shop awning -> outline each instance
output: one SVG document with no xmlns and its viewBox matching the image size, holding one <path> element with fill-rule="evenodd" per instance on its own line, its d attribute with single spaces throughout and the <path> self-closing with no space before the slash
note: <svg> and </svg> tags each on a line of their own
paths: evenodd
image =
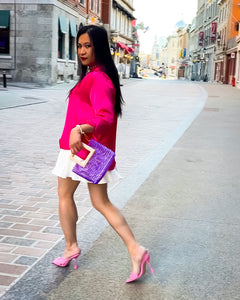
<svg viewBox="0 0 240 300">
<path fill-rule="evenodd" d="M 7 28 L 9 27 L 10 15 L 10 11 L 8 10 L 0 10 L 0 28 Z"/>
<path fill-rule="evenodd" d="M 117 45 L 117 47 L 122 48 L 122 49 L 127 50 L 128 48 L 124 43 L 118 42 Z"/>
<path fill-rule="evenodd" d="M 129 54 L 133 52 L 134 52 L 134 48 L 130 47 L 129 47 L 125 44 L 121 42 L 118 42 L 117 44 L 117 48 L 118 47 L 125 50 L 126 53 Z"/>
<path fill-rule="evenodd" d="M 130 52 L 134 52 L 134 48 L 130 47 L 128 47 L 128 49 Z"/>
<path fill-rule="evenodd" d="M 64 16 L 59 16 L 59 21 L 60 29 L 63 34 L 66 34 L 68 31 L 67 24 L 66 20 Z"/>
<path fill-rule="evenodd" d="M 70 32 L 72 37 L 76 37 L 77 35 L 76 28 L 76 24 L 75 20 L 70 20 Z"/>
</svg>

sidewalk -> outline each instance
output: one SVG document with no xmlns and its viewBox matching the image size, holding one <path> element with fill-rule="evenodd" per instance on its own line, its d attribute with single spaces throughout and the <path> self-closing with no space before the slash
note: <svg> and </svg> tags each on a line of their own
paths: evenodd
<svg viewBox="0 0 240 300">
<path fill-rule="evenodd" d="M 150 232 L 139 224 L 144 212 L 147 208 L 154 221 L 159 219 L 163 223 L 161 215 L 155 218 L 153 208 L 150 203 L 157 197 L 148 197 L 149 191 L 144 193 L 144 197 L 139 197 L 140 190 L 149 186 L 144 184 L 139 191 L 139 187 L 144 181 L 155 167 L 160 162 L 191 123 L 200 110 L 203 104 L 200 91 L 199 86 L 185 83 L 165 83 L 161 87 L 161 101 L 156 102 L 157 97 L 155 93 L 159 88 L 156 82 L 150 82 L 148 86 L 150 92 L 146 93 L 147 92 L 145 84 L 134 83 L 134 86 L 126 86 L 123 91 L 128 100 L 125 116 L 119 123 L 119 138 L 118 157 L 120 173 L 126 178 L 117 186 L 111 187 L 110 196 L 117 204 L 121 208 L 125 205 L 128 199 L 131 198 L 127 205 L 128 209 L 124 208 L 124 213 L 131 222 L 137 237 L 153 251 L 160 251 L 162 246 L 151 240 L 152 234 L 157 234 L 156 228 L 161 228 L 159 224 L 155 227 L 151 226 Z M 17 240 L 25 241 L 34 240 L 34 244 L 31 244 L 30 249 L 39 250 L 39 246 L 44 244 L 45 248 L 42 255 L 38 255 L 39 259 L 35 260 L 35 266 L 31 265 L 30 271 L 6 293 L 3 299 L 48 299 L 66 299 L 58 296 L 58 292 L 65 293 L 60 289 L 49 296 L 50 291 L 54 288 L 63 280 L 63 286 L 68 279 L 71 274 L 77 277 L 88 274 L 85 280 L 81 277 L 81 282 L 86 284 L 86 280 L 90 283 L 91 274 L 94 263 L 98 266 L 100 273 L 95 275 L 104 277 L 108 276 L 103 267 L 103 258 L 99 261 L 92 255 L 102 243 L 101 239 L 106 235 L 111 235 L 110 239 L 104 240 L 103 249 L 107 255 L 115 260 L 113 253 L 119 253 L 116 257 L 117 263 L 111 262 L 111 268 L 121 268 L 118 262 L 123 261 L 122 271 L 119 274 L 121 281 L 118 276 L 114 277 L 118 271 L 114 270 L 110 281 L 117 287 L 124 282 L 129 262 L 121 244 L 118 239 L 112 238 L 112 233 L 110 229 L 104 230 L 106 227 L 106 222 L 97 214 L 90 207 L 87 199 L 78 203 L 81 209 L 86 209 L 79 224 L 78 234 L 83 245 L 83 254 L 80 264 L 83 271 L 82 263 L 86 268 L 82 274 L 79 269 L 76 273 L 69 268 L 62 270 L 57 269 L 50 265 L 52 258 L 56 255 L 61 254 L 64 245 L 61 236 L 57 219 L 56 210 L 57 206 L 56 199 L 56 182 L 46 175 L 46 167 L 42 169 L 39 167 L 38 171 L 40 176 L 35 181 L 38 186 L 38 192 L 35 191 L 35 195 L 29 198 L 29 191 L 34 192 L 34 187 L 28 189 L 23 193 L 16 193 L 16 189 L 12 194 L 12 203 L 14 195 L 18 195 L 22 200 L 22 205 L 24 201 L 28 201 L 28 210 L 35 197 L 36 200 L 31 209 L 38 209 L 35 214 L 31 212 L 28 217 L 33 219 L 27 222 L 28 225 L 42 213 L 39 223 L 46 221 L 55 221 L 50 225 L 46 225 L 44 229 L 36 228 L 36 232 L 35 236 L 32 232 L 26 234 L 26 228 L 21 230 L 25 233 L 22 239 L 15 238 L 15 245 Z M 228 87 L 218 90 L 210 85 L 204 87 L 211 89 L 213 99 L 220 92 L 220 96 L 229 95 Z M 18 249 L 27 251 L 26 247 L 8 246 L 13 244 L 9 243 L 6 251 L 11 252 L 10 256 L 16 255 Z M 127 287 L 128 293 L 122 297 L 108 298 L 106 295 L 102 298 L 100 293 L 98 298 L 88 297 L 89 299 L 127 299 L 131 293 Z M 143 203 L 140 207 L 130 204 L 137 195 L 139 201 L 149 200 L 149 206 Z M 50 167 L 55 159 L 55 152 L 48 157 L 47 165 L 50 172 Z M 166 205 L 165 200 L 171 200 L 170 194 L 170 190 L 166 193 L 164 201 L 159 203 L 161 207 Z M 172 170 L 176 169 L 177 163 L 171 168 L 167 170 L 166 178 L 173 177 Z M 87 297 L 74 297 L 71 293 L 77 293 L 75 288 L 70 294 L 70 299 L 86 299 Z M 100 282 L 104 287 L 104 283 L 95 278 L 96 288 L 92 292 L 100 288 Z M 160 187 L 159 183 L 150 185 L 151 190 L 157 193 L 160 189 L 155 190 L 155 187 Z M 41 111 L 42 116 L 46 111 L 52 115 L 49 105 Z M 23 255 L 14 258 L 10 264 L 14 264 L 19 258 L 23 259 Z M 215 107 L 211 107 L 206 111 L 209 113 L 215 113 Z M 57 102 L 52 101 L 51 105 L 61 110 Z M 32 177 L 26 179 L 21 183 L 25 184 L 31 181 Z M 178 89 L 177 96 L 169 87 Z M 147 126 L 151 120 L 152 131 L 149 131 Z M 149 183 L 154 182 L 156 176 L 148 179 Z M 23 217 L 18 215 L 18 219 L 22 219 L 26 218 L 26 212 Z M 138 97 L 133 98 L 137 88 L 138 92 Z M 143 147 L 145 148 L 144 154 L 138 149 Z M 85 287 L 91 295 L 90 287 L 86 285 Z M 36 121 L 36 114 L 29 119 Z M 182 175 L 181 171 L 177 176 L 179 181 Z M 43 215 L 43 211 L 48 212 L 48 217 Z M 165 176 L 160 175 L 161 180 L 165 180 Z M 157 205 L 155 208 L 157 213 L 160 209 Z M 131 216 L 136 215 L 136 223 Z M 154 264 L 159 268 L 158 263 L 155 259 Z M 19 116 L 20 107 L 15 113 Z M 44 242 L 42 237 L 50 239 Z M 46 244 L 55 248 L 46 248 Z M 102 257 L 97 251 L 96 253 L 97 257 Z M 33 132 L 36 132 L 37 127 L 33 127 Z M 20 209 L 16 207 L 16 211 L 21 211 L 23 207 Z M 146 215 L 146 220 L 151 223 L 149 218 Z M 27 167 L 32 168 L 30 161 Z M 144 299 L 155 299 L 146 296 Z M 55 231 L 49 235 L 49 231 L 53 231 L 55 227 Z M 103 235 L 98 239 L 99 235 L 104 231 Z M 7 193 L 7 198 L 10 197 L 11 193 Z M 106 294 L 107 286 L 103 289 Z M 35 152 L 33 153 L 38 156 L 40 154 Z M 130 143 L 134 139 L 135 144 Z M 114 239 L 114 245 L 112 245 L 112 239 Z M 156 243 L 156 247 L 150 243 Z M 154 276 L 154 282 L 158 276 Z M 135 293 L 131 299 L 135 299 Z M 162 235 L 160 229 L 158 234 Z M 46 273 L 47 268 L 51 270 Z M 34 106 L 31 106 L 32 113 Z M 11 228 L 16 225 L 11 224 Z M 56 238 L 55 243 L 52 238 Z M 7 121 L 12 122 L 11 118 Z M 6 194 L 7 189 L 3 190 Z M 180 209 L 179 204 L 176 208 Z M 8 113 L 7 118 L 11 116 Z M 54 147 L 51 146 L 51 152 Z M 146 281 L 150 283 L 151 279 Z M 11 140 L 9 145 L 12 146 Z M 36 174 L 31 170 L 32 174 Z M 36 240 L 40 237 L 40 241 Z M 28 298 L 24 298 L 26 294 Z M 105 272 L 104 275 L 100 272 Z M 164 161 L 169 157 L 167 156 Z"/>
</svg>

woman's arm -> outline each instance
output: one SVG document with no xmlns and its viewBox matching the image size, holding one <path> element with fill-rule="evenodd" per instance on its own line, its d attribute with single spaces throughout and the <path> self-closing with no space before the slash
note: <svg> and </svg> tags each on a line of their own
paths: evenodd
<svg viewBox="0 0 240 300">
<path fill-rule="evenodd" d="M 90 92 L 90 98 L 91 104 L 94 110 L 94 117 L 86 121 L 86 123 L 92 126 L 94 131 L 98 134 L 103 134 L 111 127 L 115 120 L 115 112 L 114 108 L 115 102 L 115 89 L 111 81 L 106 74 L 99 72 L 98 76 L 96 77 L 93 85 Z"/>
<path fill-rule="evenodd" d="M 70 149 L 72 153 L 72 154 L 76 155 L 83 147 L 82 146 L 82 135 L 85 133 L 89 133 L 93 132 L 94 127 L 88 124 L 79 124 L 71 130 L 69 142 Z"/>
</svg>

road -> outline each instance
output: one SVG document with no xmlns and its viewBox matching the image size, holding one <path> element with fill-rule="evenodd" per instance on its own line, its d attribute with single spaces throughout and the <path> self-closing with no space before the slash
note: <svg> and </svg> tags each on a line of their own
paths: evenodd
<svg viewBox="0 0 240 300">
<path fill-rule="evenodd" d="M 220 178 L 215 179 L 216 172 L 219 172 L 217 154 L 221 153 L 221 162 L 232 156 L 239 147 L 239 138 L 236 130 L 239 102 L 234 97 L 227 88 L 213 85 L 205 85 L 212 95 L 214 101 L 221 99 L 221 102 L 203 111 L 188 131 L 184 133 L 198 115 L 205 104 L 206 93 L 200 85 L 182 82 L 153 80 L 136 80 L 124 85 L 123 92 L 126 103 L 124 110 L 124 117 L 119 121 L 117 155 L 118 168 L 123 177 L 122 181 L 116 186 L 110 186 L 110 196 L 114 203 L 123 210 L 137 237 L 142 243 L 150 248 L 155 275 L 144 280 L 135 285 L 126 286 L 124 282 L 129 272 L 129 262 L 126 251 L 121 242 L 98 214 L 92 209 L 84 186 L 79 189 L 77 202 L 80 218 L 78 229 L 79 240 L 83 251 L 79 269 L 75 271 L 71 267 L 61 270 L 51 265 L 52 258 L 62 253 L 64 245 L 58 221 L 57 210 L 56 180 L 50 173 L 56 158 L 58 137 L 61 132 L 66 108 L 64 87 L 36 90 L 26 90 L 12 89 L 8 91 L 11 96 L 27 97 L 43 103 L 1 110 L 1 165 L 1 205 L 2 210 L 1 227 L 1 253 L 10 260 L 1 264 L 10 269 L 6 275 L 1 271 L 3 291 L 8 286 L 3 284 L 7 276 L 15 279 L 8 284 L 11 288 L 2 299 L 117 299 L 228 299 L 220 296 L 229 291 L 225 288 L 220 295 L 219 284 L 224 282 L 222 273 L 214 282 L 207 274 L 217 275 L 216 262 L 214 248 L 216 242 L 219 248 L 219 237 L 222 229 L 224 239 L 232 226 L 237 230 L 239 223 L 237 217 L 232 224 L 230 218 L 233 208 L 222 222 L 216 221 L 214 212 L 225 211 L 227 198 L 221 199 L 221 206 L 218 210 L 217 194 L 210 184 L 215 178 L 214 187 L 226 181 L 227 173 L 222 171 Z M 220 135 L 222 127 L 218 126 L 230 115 L 229 131 L 225 131 L 224 140 L 234 142 L 233 153 L 224 150 L 225 145 L 217 135 L 211 136 L 211 127 Z M 221 188 L 227 195 L 232 187 L 235 195 L 239 186 L 233 181 L 232 186 L 226 185 Z M 209 132 L 209 136 L 203 153 L 199 141 L 204 141 L 203 133 Z M 225 252 L 220 254 L 229 263 L 230 237 Z M 223 106 L 221 117 L 215 125 L 213 118 L 219 110 L 219 104 Z M 215 281 L 219 294 L 203 294 L 202 290 L 211 291 Z M 236 238 L 236 246 L 232 249 L 233 259 L 237 259 L 236 250 L 240 240 Z M 236 160 L 229 168 L 237 176 Z M 19 269 L 19 274 L 9 273 L 14 267 Z M 229 95 L 234 98 L 230 103 L 223 96 Z M 209 153 L 208 146 L 211 141 L 211 147 L 215 149 Z M 207 214 L 210 203 L 212 215 Z M 218 226 L 218 235 L 212 230 Z M 228 274 L 230 279 L 237 279 L 232 275 Z M 239 210 L 234 197 L 235 208 Z M 210 201 L 215 194 L 215 201 Z M 201 117 L 206 113 L 207 119 Z M 219 146 L 224 148 L 220 152 Z"/>
</svg>

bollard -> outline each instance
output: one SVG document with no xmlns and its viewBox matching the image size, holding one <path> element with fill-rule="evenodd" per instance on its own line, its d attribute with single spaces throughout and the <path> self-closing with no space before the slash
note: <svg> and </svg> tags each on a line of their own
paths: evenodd
<svg viewBox="0 0 240 300">
<path fill-rule="evenodd" d="M 6 73 L 6 71 L 3 71 L 3 87 L 6 88 L 7 86 Z"/>
</svg>

